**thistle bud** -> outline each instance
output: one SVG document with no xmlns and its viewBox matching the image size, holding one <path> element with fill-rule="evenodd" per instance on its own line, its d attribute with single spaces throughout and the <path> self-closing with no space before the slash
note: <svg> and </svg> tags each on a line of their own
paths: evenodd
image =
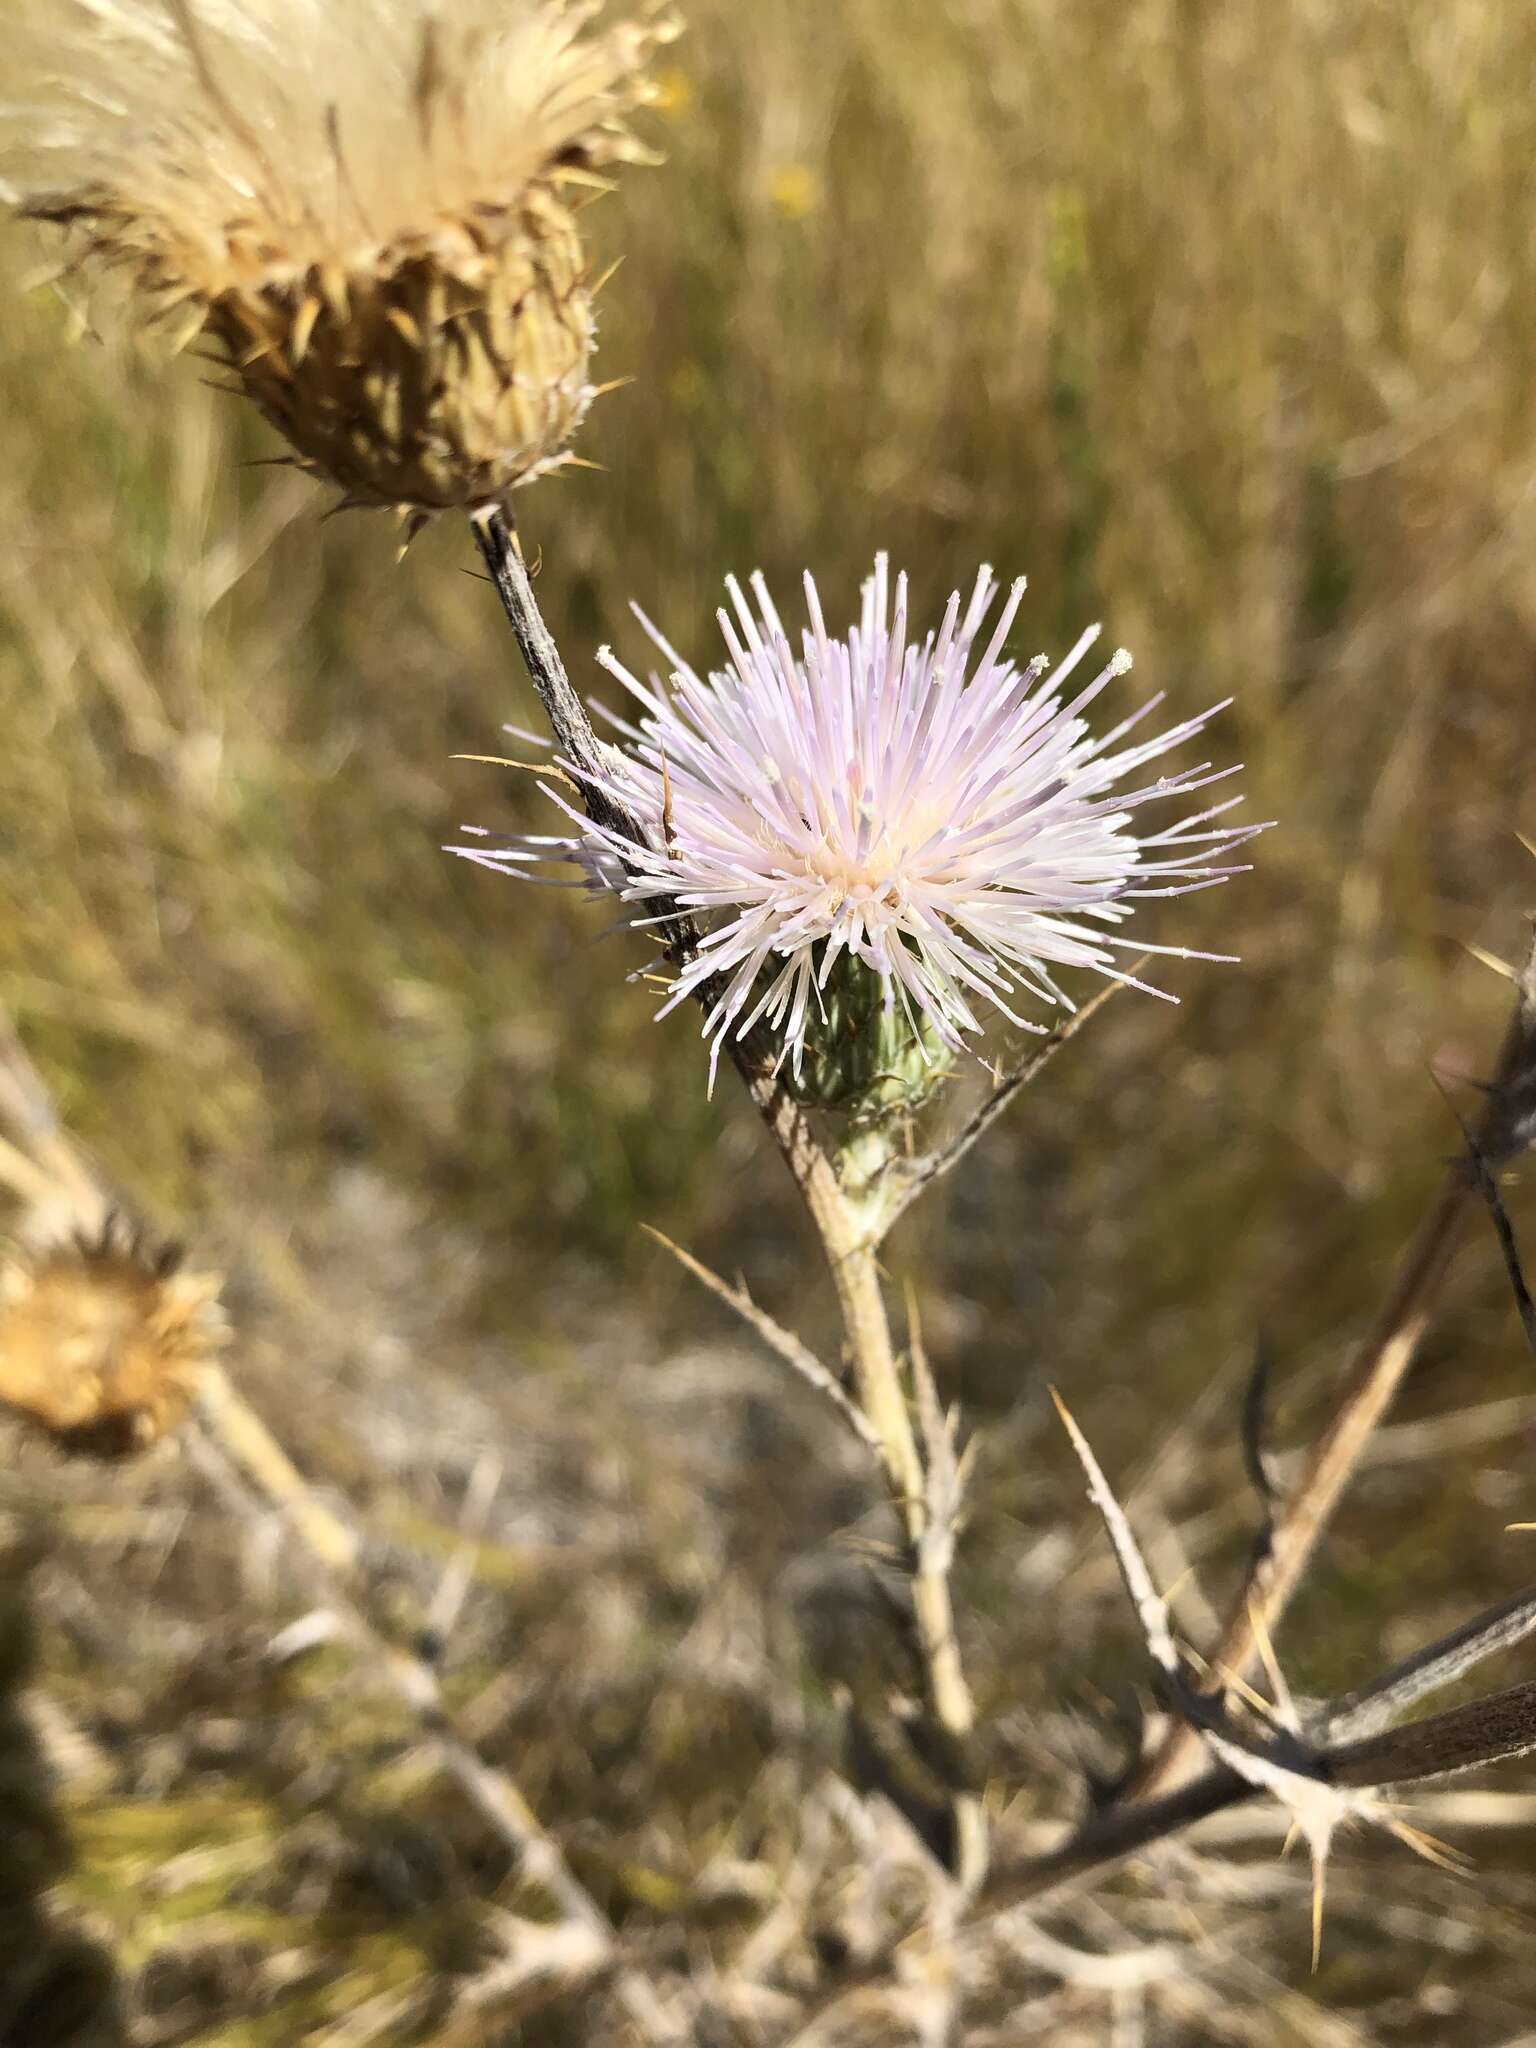
<svg viewBox="0 0 1536 2048">
<path fill-rule="evenodd" d="M 863 1121 L 915 1111 L 951 1070 L 955 1055 L 927 1016 L 910 1017 L 896 997 L 890 981 L 853 954 L 840 956 L 823 991 L 821 1008 L 807 1021 L 801 1066 L 786 1069 L 785 1084 L 797 1099 L 811 1106 L 844 1111 Z"/>
<path fill-rule="evenodd" d="M 106 1459 L 145 1451 L 181 1423 L 205 1370 L 228 1339 L 216 1274 L 185 1271 L 175 1250 L 153 1248 L 116 1215 L 96 1235 L 75 1237 L 33 1252 L 13 1250 L 0 1263 L 0 1400 L 35 1423 L 67 1451 Z"/>
<path fill-rule="evenodd" d="M 309 470 L 341 487 L 347 504 L 398 507 L 412 516 L 497 503 L 514 487 L 573 459 L 566 446 L 592 401 L 593 297 L 573 204 L 614 162 L 645 158 L 625 119 L 646 96 L 645 63 L 672 27 L 665 17 L 595 26 L 596 4 L 569 0 L 287 0 L 54 0 L 61 17 L 31 31 L 27 47 L 40 94 L 4 155 L 4 188 L 31 215 L 74 231 L 80 262 L 124 274 L 144 315 L 174 325 L 178 342 L 201 336 Z"/>
</svg>

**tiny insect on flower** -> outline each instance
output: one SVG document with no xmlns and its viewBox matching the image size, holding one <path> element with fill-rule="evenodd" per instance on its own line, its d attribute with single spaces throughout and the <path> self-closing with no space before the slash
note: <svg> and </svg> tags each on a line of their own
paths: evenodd
<svg viewBox="0 0 1536 2048">
<path fill-rule="evenodd" d="M 604 649 L 598 659 L 639 704 L 638 718 L 620 721 L 605 793 L 642 826 L 639 838 L 593 823 L 554 786 L 547 792 L 579 829 L 574 837 L 453 849 L 504 873 L 550 858 L 569 858 L 631 906 L 638 926 L 683 909 L 704 929 L 699 945 L 672 967 L 665 1013 L 692 996 L 702 1001 L 714 1068 L 726 1039 L 762 1031 L 792 1074 L 802 1068 L 829 1016 L 828 987 L 854 963 L 877 977 L 883 1010 L 902 1019 L 913 1044 L 957 1049 L 990 1009 L 1027 1030 L 1045 1029 L 1020 1003 L 1073 1008 L 1056 972 L 1080 968 L 1145 987 L 1117 963 L 1120 949 L 1224 960 L 1118 934 L 1137 901 L 1216 886 L 1238 870 L 1227 857 L 1262 826 L 1228 823 L 1237 795 L 1155 825 L 1142 822 L 1149 806 L 1187 798 L 1239 771 L 1205 763 L 1145 779 L 1148 766 L 1201 731 L 1223 704 L 1146 739 L 1131 736 L 1162 700 L 1156 697 L 1098 736 L 1084 714 L 1131 665 L 1122 649 L 1067 696 L 1099 634 L 1091 627 L 1054 669 L 1043 655 L 1020 666 L 1004 653 L 1026 586 L 1015 581 L 983 645 L 999 585 L 981 568 L 967 601 L 953 594 L 937 631 L 915 639 L 909 631 L 907 582 L 880 556 L 863 590 L 860 620 L 842 639 L 829 635 L 814 580 L 804 579 L 808 621 L 796 653 L 762 577 L 727 585 L 732 607 L 718 614 L 730 665 L 703 678 L 641 614 L 670 674 L 643 682 Z"/>
</svg>

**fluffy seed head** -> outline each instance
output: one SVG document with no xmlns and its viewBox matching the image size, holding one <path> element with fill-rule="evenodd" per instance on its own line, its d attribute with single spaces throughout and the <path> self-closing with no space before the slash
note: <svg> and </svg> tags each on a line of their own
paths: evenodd
<svg viewBox="0 0 1536 2048">
<path fill-rule="evenodd" d="M 182 1270 L 175 1252 L 151 1249 L 122 1219 L 112 1216 L 98 1234 L 61 1241 L 34 1252 L 12 1251 L 0 1264 L 0 1401 L 28 1417 L 68 1451 L 112 1459 L 145 1450 L 180 1424 L 205 1369 L 229 1336 L 219 1301 L 220 1276 Z"/>
<path fill-rule="evenodd" d="M 597 22 L 602 0 L 33 0 L 19 44 L 27 95 L 9 110 L 0 188 L 29 213 L 73 229 L 80 260 L 125 275 L 145 315 L 170 324 L 181 342 L 202 334 L 307 467 L 339 485 L 351 503 L 433 510 L 487 504 L 568 459 L 566 444 L 591 403 L 592 297 L 571 200 L 618 160 L 644 157 L 625 119 L 646 94 L 644 64 L 671 24 L 652 7 L 643 21 Z"/>
<path fill-rule="evenodd" d="M 724 1039 L 763 1030 L 792 1074 L 850 1063 L 826 1035 L 872 1026 L 857 989 L 873 974 L 884 1019 L 899 1018 L 918 1057 L 934 1042 L 954 1050 L 990 1008 L 1029 1030 L 1044 1028 L 1016 1002 L 1073 1007 L 1054 976 L 1061 967 L 1132 980 L 1116 959 L 1121 950 L 1183 953 L 1118 934 L 1137 901 L 1212 886 L 1236 871 L 1224 857 L 1261 827 L 1224 823 L 1239 796 L 1162 821 L 1148 811 L 1234 774 L 1206 763 L 1147 777 L 1149 765 L 1199 732 L 1214 710 L 1148 738 L 1132 737 L 1160 697 L 1096 736 L 1084 714 L 1131 663 L 1121 650 L 1069 696 L 1099 629 L 1089 629 L 1054 670 L 1043 655 L 1021 667 L 1004 652 L 1025 587 L 1015 582 L 985 643 L 981 640 L 999 588 L 986 567 L 967 600 L 952 595 L 937 632 L 909 634 L 906 578 L 892 584 L 883 555 L 864 589 L 859 622 L 841 639 L 828 634 L 814 580 L 804 579 L 809 622 L 795 651 L 762 578 L 727 585 L 732 609 L 718 613 L 730 666 L 702 678 L 641 615 L 671 674 L 642 682 L 605 650 L 598 657 L 640 707 L 611 754 L 605 794 L 638 822 L 635 837 L 594 825 L 554 788 L 548 792 L 579 828 L 575 836 L 499 846 L 485 838 L 454 850 L 505 873 L 549 857 L 572 859 L 631 906 L 637 924 L 683 909 L 705 928 L 701 943 L 671 969 L 668 1008 L 698 996 L 716 1059 Z"/>
</svg>

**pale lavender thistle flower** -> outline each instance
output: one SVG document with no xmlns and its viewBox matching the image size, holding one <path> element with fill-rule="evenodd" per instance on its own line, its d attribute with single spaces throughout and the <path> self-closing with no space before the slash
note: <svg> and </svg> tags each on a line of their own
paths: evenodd
<svg viewBox="0 0 1536 2048">
<path fill-rule="evenodd" d="M 1028 1031 L 1046 1028 L 1014 1007 L 1016 995 L 1072 1010 L 1054 970 L 1083 968 L 1145 988 L 1116 964 L 1117 949 L 1224 960 L 1116 935 L 1137 900 L 1210 888 L 1237 871 L 1224 857 L 1261 827 L 1219 823 L 1243 799 L 1235 796 L 1155 829 L 1135 829 L 1146 805 L 1187 796 L 1236 772 L 1207 763 L 1142 782 L 1139 771 L 1200 731 L 1223 704 L 1149 739 L 1121 744 L 1158 704 L 1160 695 L 1098 738 L 1082 714 L 1132 663 L 1121 649 L 1067 702 L 1062 689 L 1100 635 L 1090 627 L 1053 672 L 1043 655 L 1021 668 L 1002 653 L 1026 585 L 1016 580 L 980 656 L 975 647 L 999 588 L 989 568 L 980 569 L 968 605 L 952 595 L 937 635 L 908 639 L 907 584 L 880 555 L 862 594 L 861 622 L 843 640 L 829 637 L 813 578 L 804 578 L 809 622 L 796 655 L 760 574 L 749 579 L 754 606 L 733 577 L 726 582 L 735 615 L 718 612 L 731 666 L 702 678 L 637 610 L 672 674 L 643 684 L 604 647 L 597 658 L 642 707 L 637 723 L 614 720 L 625 744 L 612 752 L 606 793 L 644 826 L 642 841 L 594 824 L 554 788 L 547 791 L 580 829 L 577 837 L 454 849 L 501 872 L 551 857 L 572 860 L 635 909 L 634 924 L 661 922 L 674 907 L 690 913 L 705 934 L 690 957 L 673 965 L 663 1015 L 690 997 L 702 997 L 713 1072 L 723 1043 L 762 1026 L 797 1072 L 814 1040 L 839 963 L 860 962 L 880 980 L 885 1011 L 903 1016 L 915 1043 L 957 1048 L 988 1006 Z"/>
</svg>

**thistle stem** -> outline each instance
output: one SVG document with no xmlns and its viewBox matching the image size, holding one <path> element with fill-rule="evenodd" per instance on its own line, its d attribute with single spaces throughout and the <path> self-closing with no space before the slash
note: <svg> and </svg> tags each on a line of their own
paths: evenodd
<svg viewBox="0 0 1536 2048">
<path fill-rule="evenodd" d="M 514 634 L 526 668 L 564 758 L 564 764 L 580 784 L 583 802 L 594 821 L 632 838 L 644 837 L 639 827 L 601 787 L 607 767 L 606 751 L 569 679 L 558 648 L 537 606 L 530 578 L 512 526 L 500 507 L 491 507 L 473 515 L 469 523 Z"/>
<path fill-rule="evenodd" d="M 772 1078 L 744 1057 L 737 1062 L 749 1093 L 779 1147 L 820 1237 L 837 1297 L 858 1403 L 880 1441 L 886 1485 L 903 1531 L 911 1576 L 915 1640 L 923 1672 L 926 1712 L 944 1750 L 957 1761 L 965 1755 L 975 1724 L 974 1706 L 961 1663 L 948 1575 L 948 1544 L 933 1541 L 927 1472 L 893 1343 L 879 1276 L 877 1238 L 841 1186 L 832 1160 L 817 1139 L 804 1110 Z M 985 1824 L 979 1801 L 972 1791 L 952 1785 L 953 1872 L 963 1891 L 972 1892 L 984 1877 L 987 1851 Z"/>
<path fill-rule="evenodd" d="M 807 1117 L 756 1055 L 753 1045 L 732 1038 L 730 1050 L 749 1093 L 775 1140 L 818 1231 L 836 1291 L 859 1407 L 878 1439 L 887 1489 L 901 1526 L 911 1574 L 915 1639 L 923 1674 L 926 1714 L 936 1747 L 959 1763 L 974 1727 L 974 1709 L 960 1663 L 948 1578 L 949 1544 L 932 1524 L 927 1471 L 892 1340 L 875 1257 L 882 1230 L 872 1204 L 851 1198 Z M 512 529 L 499 507 L 474 514 L 473 531 L 541 703 L 592 820 L 641 840 L 639 825 L 622 814 L 607 791 L 604 749 L 569 679 L 555 641 L 542 618 Z M 981 1882 L 987 1852 L 980 1802 L 971 1791 L 950 1786 L 953 1875 L 967 1892 Z M 668 947 L 685 952 L 695 938 L 687 919 L 678 915 L 664 928 Z M 713 995 L 708 984 L 699 993 L 707 1006 Z"/>
</svg>

